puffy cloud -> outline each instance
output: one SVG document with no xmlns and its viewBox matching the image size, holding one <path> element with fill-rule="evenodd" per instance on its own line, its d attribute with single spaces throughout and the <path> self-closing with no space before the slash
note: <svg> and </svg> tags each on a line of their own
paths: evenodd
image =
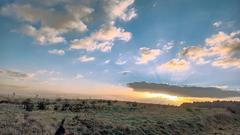
<svg viewBox="0 0 240 135">
<path fill-rule="evenodd" d="M 38 30 L 34 27 L 30 25 L 27 25 L 25 26 L 21 29 L 21 32 L 25 34 L 34 38 L 37 43 L 42 44 L 53 44 L 58 43 L 65 42 L 65 41 L 64 37 L 60 36 L 62 34 L 60 33 L 54 29 L 47 27 L 43 27 Z"/>
<path fill-rule="evenodd" d="M 125 30 L 121 28 L 118 28 L 112 25 L 104 25 L 100 30 L 93 33 L 89 36 L 82 39 L 76 39 L 71 42 L 71 49 L 84 49 L 88 51 L 101 50 L 99 51 L 105 52 L 109 52 L 111 49 L 115 40 L 118 40 L 129 41 L 131 37 L 131 33 L 129 32 L 125 32 Z"/>
<path fill-rule="evenodd" d="M 65 51 L 60 49 L 61 50 L 54 49 L 53 50 L 49 50 L 48 53 L 51 54 L 60 55 L 64 55 L 65 53 Z"/>
<path fill-rule="evenodd" d="M 90 57 L 86 55 L 82 56 L 77 59 L 82 62 L 88 62 L 96 60 L 95 59 L 95 57 Z"/>
<path fill-rule="evenodd" d="M 87 7 L 82 5 L 80 5 L 77 7 L 73 5 L 66 5 L 66 7 L 62 7 L 65 9 L 63 10 L 58 10 L 57 8 L 53 7 L 44 6 L 34 5 L 34 3 L 28 2 L 30 3 L 18 4 L 16 3 L 10 4 L 2 8 L 1 13 L 5 15 L 11 16 L 15 16 L 21 20 L 24 21 L 28 22 L 33 24 L 34 23 L 40 22 L 42 27 L 50 27 L 50 28 L 64 32 L 68 32 L 72 30 L 75 30 L 81 32 L 85 31 L 88 27 L 79 19 L 82 19 L 93 12 L 93 9 Z"/>
<path fill-rule="evenodd" d="M 159 72 L 182 72 L 188 70 L 190 67 L 190 63 L 187 61 L 183 59 L 173 59 L 171 60 L 166 63 L 159 65 L 157 68 Z"/>
<path fill-rule="evenodd" d="M 221 26 L 222 24 L 222 22 L 220 21 L 216 21 L 218 22 L 214 22 L 213 25 L 213 26 L 217 28 Z"/>
<path fill-rule="evenodd" d="M 91 36 L 80 39 L 76 39 L 71 42 L 71 48 L 74 49 L 99 50 L 103 52 L 107 52 L 111 50 L 115 39 L 127 41 L 131 38 L 131 33 L 127 32 L 122 28 L 118 28 L 114 26 L 114 22 L 118 19 L 125 21 L 129 21 L 133 18 L 137 16 L 136 10 L 133 6 L 134 0 L 105 0 L 99 1 L 95 0 L 91 1 L 81 0 L 50 0 L 52 1 L 45 0 L 37 1 L 33 0 L 25 1 L 23 0 L 13 1 L 13 2 L 9 4 L 2 5 L 0 12 L 2 15 L 15 17 L 16 18 L 27 25 L 21 31 L 25 34 L 34 38 L 37 43 L 42 44 L 53 44 L 65 42 L 64 36 L 69 33 L 74 31 L 80 33 L 84 32 L 88 30 L 88 25 L 97 24 L 96 28 L 100 28 L 99 30 L 92 33 Z"/>
<path fill-rule="evenodd" d="M 75 7 L 70 5 L 66 5 L 65 10 L 58 11 L 57 8 L 51 7 L 37 6 L 30 2 L 28 3 L 15 3 L 7 5 L 1 9 L 1 14 L 11 16 L 15 16 L 19 19 L 30 24 L 37 24 L 39 21 L 41 25 L 37 31 L 36 28 L 32 26 L 30 27 L 26 27 L 26 29 L 23 33 L 29 36 L 32 36 L 38 43 L 42 44 L 57 43 L 64 42 L 64 38 L 59 35 L 70 32 L 74 30 L 80 32 L 87 31 L 87 26 L 80 20 L 82 19 L 93 12 L 93 10 L 87 7 L 83 6 L 78 6 L 78 8 Z"/>
<path fill-rule="evenodd" d="M 183 48 L 179 54 L 181 56 L 187 57 L 189 59 L 193 61 L 196 61 L 197 64 L 206 64 L 210 61 L 206 61 L 203 57 L 208 56 L 208 51 L 205 49 L 201 48 L 197 46 L 193 46 L 189 47 Z"/>
<path fill-rule="evenodd" d="M 137 58 L 137 60 L 136 64 L 146 64 L 150 61 L 154 60 L 155 59 L 161 54 L 161 50 L 159 49 L 152 49 L 145 47 L 141 48 L 140 49 L 140 57 Z"/>
<path fill-rule="evenodd" d="M 176 96 L 187 97 L 200 97 L 200 98 L 204 97 L 217 98 L 236 97 L 240 97 L 240 93 L 237 91 L 221 90 L 223 89 L 212 87 L 206 87 L 188 86 L 182 86 L 163 84 L 152 83 L 140 82 L 135 82 L 133 83 L 129 83 L 128 86 L 136 91 L 147 92 L 159 93 L 164 94 L 168 94 Z"/>
<path fill-rule="evenodd" d="M 209 62 L 214 66 L 224 68 L 228 68 L 233 67 L 240 68 L 240 38 L 239 40 L 238 36 L 240 33 L 238 30 L 237 32 L 233 32 L 229 34 L 223 33 L 225 32 L 220 32 L 211 36 L 205 40 L 205 46 L 201 47 L 194 46 L 185 48 L 179 53 L 181 57 L 182 56 L 185 57 L 198 63 L 209 63 Z"/>
<path fill-rule="evenodd" d="M 219 45 L 231 39 L 232 37 L 232 36 L 227 34 L 223 32 L 218 32 L 218 33 L 213 35 L 205 40 L 206 45 L 212 46 Z"/>
</svg>

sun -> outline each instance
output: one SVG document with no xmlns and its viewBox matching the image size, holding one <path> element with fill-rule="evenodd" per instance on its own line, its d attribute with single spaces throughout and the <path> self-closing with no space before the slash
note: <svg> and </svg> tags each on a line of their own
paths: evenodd
<svg viewBox="0 0 240 135">
<path fill-rule="evenodd" d="M 168 94 L 156 93 L 145 93 L 145 97 L 150 98 L 159 98 L 157 97 L 167 99 L 173 101 L 177 101 L 178 99 L 178 97 L 177 96 L 173 96 Z"/>
</svg>

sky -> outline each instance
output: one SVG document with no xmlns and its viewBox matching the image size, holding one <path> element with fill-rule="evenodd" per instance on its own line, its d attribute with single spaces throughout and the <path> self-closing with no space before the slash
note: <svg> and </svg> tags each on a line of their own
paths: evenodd
<svg viewBox="0 0 240 135">
<path fill-rule="evenodd" d="M 240 91 L 240 20 L 239 16 L 240 10 L 240 0 L 203 0 L 199 1 L 195 0 L 167 0 L 56 0 L 30 0 L 26 1 L 22 0 L 1 0 L 0 3 L 0 77 L 1 89 L 24 89 L 30 91 L 47 91 L 76 93 L 126 96 L 137 97 L 141 94 L 127 86 L 128 83 L 139 82 L 147 82 L 180 86 L 214 87 L 225 90 Z M 152 95 L 149 97 L 167 97 L 167 95 Z M 174 96 L 167 99 L 174 99 Z"/>
</svg>

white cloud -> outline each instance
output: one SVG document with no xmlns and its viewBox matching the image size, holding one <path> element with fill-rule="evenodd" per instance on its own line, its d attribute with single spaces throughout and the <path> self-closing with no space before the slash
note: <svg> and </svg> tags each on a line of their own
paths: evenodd
<svg viewBox="0 0 240 135">
<path fill-rule="evenodd" d="M 194 61 L 198 64 L 206 64 L 210 61 L 206 61 L 203 57 L 208 55 L 209 51 L 208 53 L 208 50 L 201 48 L 197 46 L 189 46 L 191 47 L 187 47 L 183 48 L 179 54 L 181 56 L 185 57 L 190 60 L 193 61 Z"/>
<path fill-rule="evenodd" d="M 219 45 L 223 43 L 225 43 L 225 41 L 227 41 L 231 39 L 232 37 L 232 36 L 220 31 L 221 32 L 216 33 L 218 34 L 213 35 L 205 40 L 206 45 L 212 46 Z"/>
<path fill-rule="evenodd" d="M 123 65 L 127 63 L 127 60 L 125 60 L 121 57 L 114 63 L 118 65 Z"/>
<path fill-rule="evenodd" d="M 185 48 L 180 52 L 180 56 L 186 57 L 186 58 L 196 62 L 198 65 L 198 63 L 203 64 L 210 63 L 214 66 L 224 68 L 228 68 L 233 67 L 240 68 L 240 44 L 240 40 L 238 37 L 240 34 L 240 32 L 238 31 L 229 34 L 222 32 L 218 32 L 218 33 L 211 36 L 205 40 L 205 46 L 201 47 L 194 46 Z"/>
<path fill-rule="evenodd" d="M 171 72 L 171 73 L 178 72 L 182 72 L 187 71 L 190 67 L 190 63 L 187 61 L 183 59 L 173 59 L 171 60 L 166 63 L 159 65 L 157 68 L 160 73 Z"/>
<path fill-rule="evenodd" d="M 83 79 L 85 77 L 81 74 L 78 74 L 73 78 L 77 80 L 79 79 Z"/>
<path fill-rule="evenodd" d="M 24 26 L 21 30 L 21 32 L 29 36 L 30 36 L 35 39 L 36 42 L 40 44 L 54 44 L 58 43 L 65 42 L 65 38 L 59 35 L 61 35 L 61 33 L 60 33 L 54 29 L 47 27 L 43 27 L 38 30 L 32 26 L 31 25 L 28 25 Z"/>
<path fill-rule="evenodd" d="M 88 62 L 96 60 L 95 59 L 95 57 L 90 57 L 86 55 L 82 56 L 77 59 L 82 62 Z"/>
<path fill-rule="evenodd" d="M 132 4 L 133 6 L 134 0 L 108 0 L 105 6 L 104 7 L 105 12 L 109 14 L 108 15 L 111 20 L 116 20 L 114 19 L 118 18 L 124 21 L 129 21 L 135 17 L 137 16 L 136 10 L 132 7 L 133 8 L 129 8 Z"/>
<path fill-rule="evenodd" d="M 130 9 L 127 13 L 122 15 L 121 18 L 121 19 L 125 21 L 129 21 L 136 17 L 137 15 L 136 11 L 133 7 L 132 9 Z"/>
<path fill-rule="evenodd" d="M 213 26 L 217 28 L 221 26 L 222 24 L 222 22 L 220 21 L 216 21 L 218 22 L 214 22 L 213 25 Z"/>
<path fill-rule="evenodd" d="M 104 64 L 107 64 L 111 62 L 111 60 L 106 60 L 105 59 Z"/>
<path fill-rule="evenodd" d="M 64 55 L 65 53 L 65 51 L 60 49 L 61 50 L 54 49 L 53 50 L 49 50 L 48 53 L 51 54 L 60 55 Z"/>
<path fill-rule="evenodd" d="M 125 32 L 125 30 L 121 28 L 118 28 L 112 25 L 104 25 L 106 26 L 102 26 L 101 29 L 93 33 L 89 36 L 82 39 L 76 39 L 71 42 L 71 49 L 84 49 L 88 51 L 92 51 L 99 50 L 103 52 L 109 52 L 111 49 L 115 40 L 119 40 L 128 41 L 131 39 L 131 33 L 129 32 Z"/>
<path fill-rule="evenodd" d="M 159 49 L 152 49 L 144 47 L 143 47 L 141 48 L 140 49 L 140 57 L 137 58 L 137 60 L 136 64 L 146 64 L 150 61 L 154 60 L 155 59 L 161 54 L 161 50 Z"/>
<path fill-rule="evenodd" d="M 174 42 L 173 41 L 169 41 L 171 42 L 167 42 L 163 47 L 162 50 L 165 52 L 169 52 L 174 46 Z"/>
</svg>

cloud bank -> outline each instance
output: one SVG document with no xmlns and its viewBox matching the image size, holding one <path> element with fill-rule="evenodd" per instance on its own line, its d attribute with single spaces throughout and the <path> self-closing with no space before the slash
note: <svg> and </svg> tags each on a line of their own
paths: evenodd
<svg viewBox="0 0 240 135">
<path fill-rule="evenodd" d="M 146 92 L 160 93 L 173 95 L 177 96 L 188 97 L 196 97 L 203 98 L 201 97 L 217 98 L 236 97 L 240 97 L 240 92 L 235 91 L 231 91 L 223 90 L 218 88 L 212 87 L 205 87 L 187 86 L 180 86 L 164 84 L 151 83 L 143 82 L 134 82 L 128 84 L 128 87 L 133 88 L 135 91 Z"/>
</svg>

